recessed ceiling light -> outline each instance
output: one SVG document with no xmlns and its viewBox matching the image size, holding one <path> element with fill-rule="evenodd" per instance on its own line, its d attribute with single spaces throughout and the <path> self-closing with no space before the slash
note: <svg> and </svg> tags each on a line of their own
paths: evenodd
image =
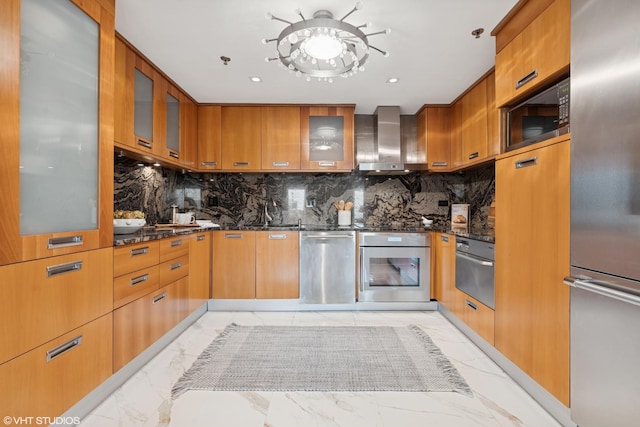
<svg viewBox="0 0 640 427">
<path fill-rule="evenodd" d="M 395 77 L 392 77 L 388 78 L 386 82 L 389 83 L 397 83 L 399 82 L 399 78 Z"/>
<path fill-rule="evenodd" d="M 138 163 L 137 166 L 139 167 L 143 167 L 146 165 L 143 163 Z"/>
<path fill-rule="evenodd" d="M 153 163 L 154 168 L 155 167 L 158 167 L 162 165 L 160 163 L 156 161 L 157 162 Z"/>
<path fill-rule="evenodd" d="M 262 79 L 261 78 L 256 76 L 251 76 L 253 77 L 250 77 L 251 82 L 257 83 L 262 82 Z"/>
</svg>

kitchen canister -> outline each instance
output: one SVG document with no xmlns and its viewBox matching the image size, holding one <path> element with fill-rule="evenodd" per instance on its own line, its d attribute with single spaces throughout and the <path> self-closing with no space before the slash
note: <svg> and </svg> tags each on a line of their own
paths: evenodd
<svg viewBox="0 0 640 427">
<path fill-rule="evenodd" d="M 338 225 L 341 226 L 350 226 L 351 224 L 351 210 L 338 210 Z"/>
</svg>

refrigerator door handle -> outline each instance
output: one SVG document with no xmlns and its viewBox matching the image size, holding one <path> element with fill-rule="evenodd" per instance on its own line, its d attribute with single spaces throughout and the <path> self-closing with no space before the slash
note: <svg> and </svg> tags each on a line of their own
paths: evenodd
<svg viewBox="0 0 640 427">
<path fill-rule="evenodd" d="M 563 282 L 570 286 L 601 295 L 607 297 L 638 306 L 640 306 L 640 296 L 625 292 L 620 291 L 613 288 L 605 282 L 591 279 L 587 280 L 583 279 L 579 279 L 572 277 L 566 277 Z"/>
</svg>

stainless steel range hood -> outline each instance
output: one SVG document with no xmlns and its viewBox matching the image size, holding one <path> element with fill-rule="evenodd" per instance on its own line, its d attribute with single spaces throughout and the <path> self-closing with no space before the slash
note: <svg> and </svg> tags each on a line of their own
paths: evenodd
<svg viewBox="0 0 640 427">
<path fill-rule="evenodd" d="M 355 115 L 356 158 L 358 170 L 372 174 L 391 175 L 406 174 L 413 170 L 423 170 L 427 168 L 427 164 L 416 158 L 416 124 L 414 116 L 401 116 L 399 106 L 379 106 L 373 115 Z"/>
</svg>

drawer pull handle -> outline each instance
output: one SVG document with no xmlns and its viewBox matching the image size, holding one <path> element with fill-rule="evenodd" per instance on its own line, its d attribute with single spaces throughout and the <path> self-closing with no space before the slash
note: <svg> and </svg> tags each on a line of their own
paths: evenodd
<svg viewBox="0 0 640 427">
<path fill-rule="evenodd" d="M 431 163 L 432 167 L 444 167 L 448 166 L 448 162 L 442 161 L 438 161 L 440 162 L 433 162 Z"/>
<path fill-rule="evenodd" d="M 172 271 L 182 267 L 182 262 L 178 262 L 170 265 L 170 270 Z"/>
<path fill-rule="evenodd" d="M 250 163 L 248 162 L 234 162 L 233 165 L 234 167 L 238 167 L 243 166 L 241 167 L 248 166 L 249 166 Z"/>
<path fill-rule="evenodd" d="M 517 81 L 515 85 L 515 89 L 518 89 L 525 85 L 534 79 L 538 76 L 538 71 L 539 70 L 535 69 L 521 79 Z"/>
<path fill-rule="evenodd" d="M 170 246 L 173 247 L 181 246 L 182 245 L 182 241 L 180 238 L 179 240 L 175 240 L 170 243 Z"/>
<path fill-rule="evenodd" d="M 169 151 L 169 153 L 168 153 L 170 157 L 177 159 L 179 159 L 179 153 L 173 152 L 174 151 Z"/>
<path fill-rule="evenodd" d="M 46 269 L 48 278 L 56 276 L 62 274 L 76 271 L 81 270 L 83 261 L 76 261 L 74 262 L 49 266 Z"/>
<path fill-rule="evenodd" d="M 206 237 L 205 235 L 201 235 L 197 236 L 197 241 L 204 241 Z"/>
<path fill-rule="evenodd" d="M 478 309 L 477 305 L 470 301 L 471 300 L 466 299 L 466 302 L 467 306 L 468 306 L 474 310 L 476 310 Z"/>
<path fill-rule="evenodd" d="M 201 166 L 216 167 L 217 165 L 217 161 L 203 161 L 205 162 L 201 162 Z"/>
<path fill-rule="evenodd" d="M 50 238 L 48 240 L 48 249 L 53 249 L 65 247 L 76 246 L 83 245 L 83 239 L 82 235 L 73 236 Z"/>
<path fill-rule="evenodd" d="M 282 240 L 286 239 L 286 235 L 284 234 L 269 234 L 268 239 L 273 240 Z"/>
<path fill-rule="evenodd" d="M 274 162 L 271 164 L 275 167 L 287 167 L 289 166 L 289 162 L 285 161 L 283 162 Z"/>
<path fill-rule="evenodd" d="M 518 161 L 515 162 L 515 168 L 518 169 L 537 165 L 537 157 L 533 157 L 529 158 Z"/>
<path fill-rule="evenodd" d="M 445 242 L 449 242 L 449 240 L 448 236 L 443 236 L 445 235 L 441 236 L 441 241 Z"/>
<path fill-rule="evenodd" d="M 146 148 L 151 149 L 152 149 L 152 144 L 148 142 L 138 139 L 137 144 Z"/>
<path fill-rule="evenodd" d="M 130 250 L 130 256 L 133 257 L 146 254 L 149 252 L 149 247 L 141 247 L 143 248 L 138 248 Z"/>
<path fill-rule="evenodd" d="M 469 160 L 471 160 L 479 157 L 479 152 L 473 152 L 475 153 L 471 153 L 468 157 Z"/>
<path fill-rule="evenodd" d="M 333 161 L 321 161 L 317 164 L 321 167 L 333 167 L 335 166 L 335 162 Z"/>
<path fill-rule="evenodd" d="M 149 274 L 143 274 L 145 275 L 138 276 L 130 279 L 130 286 L 135 286 L 148 280 L 149 278 Z"/>
<path fill-rule="evenodd" d="M 69 341 L 58 346 L 46 352 L 46 361 L 47 363 L 80 345 L 82 341 L 82 335 L 81 335 L 74 338 Z"/>
<path fill-rule="evenodd" d="M 225 234 L 225 238 L 230 239 L 242 239 L 242 234 Z"/>
<path fill-rule="evenodd" d="M 161 301 L 167 297 L 167 293 L 165 292 L 163 292 L 163 293 L 152 298 L 152 304 L 155 304 Z"/>
</svg>

